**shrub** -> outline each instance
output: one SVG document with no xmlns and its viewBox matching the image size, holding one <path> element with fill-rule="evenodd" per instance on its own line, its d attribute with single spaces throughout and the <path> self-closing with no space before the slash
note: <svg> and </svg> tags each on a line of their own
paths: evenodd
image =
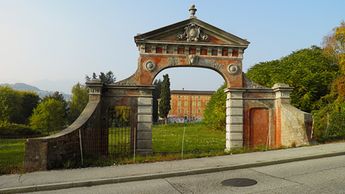
<svg viewBox="0 0 345 194">
<path fill-rule="evenodd" d="M 204 112 L 204 123 L 209 127 L 213 129 L 220 130 L 225 130 L 226 112 L 226 95 L 224 91 L 226 84 L 224 84 L 213 94 L 209 102 L 208 103 Z"/>
<path fill-rule="evenodd" d="M 28 126 L 27 125 L 10 123 L 0 123 L 0 137 L 11 138 L 24 138 L 29 137 L 40 136 L 41 134 L 39 131 L 35 130 Z"/>
<path fill-rule="evenodd" d="M 313 116 L 314 122 L 313 129 L 314 127 L 314 138 L 317 140 L 322 142 L 330 140 L 340 139 L 344 139 L 345 137 L 345 103 L 339 103 L 335 102 L 326 106 L 319 110 L 314 112 Z"/>
</svg>

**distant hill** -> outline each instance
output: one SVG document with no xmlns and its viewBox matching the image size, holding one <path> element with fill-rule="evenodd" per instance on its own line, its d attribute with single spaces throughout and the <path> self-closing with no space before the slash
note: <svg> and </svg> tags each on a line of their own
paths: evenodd
<svg viewBox="0 0 345 194">
<path fill-rule="evenodd" d="M 42 98 L 49 95 L 55 93 L 52 91 L 48 91 L 42 90 L 34 86 L 23 83 L 19 83 L 11 84 L 6 83 L 4 84 L 0 84 L 0 86 L 6 86 L 10 87 L 15 90 L 24 91 L 29 91 L 34 92 L 38 94 L 40 98 Z M 71 95 L 60 92 L 63 96 L 64 96 L 65 100 L 69 100 L 71 97 Z"/>
</svg>

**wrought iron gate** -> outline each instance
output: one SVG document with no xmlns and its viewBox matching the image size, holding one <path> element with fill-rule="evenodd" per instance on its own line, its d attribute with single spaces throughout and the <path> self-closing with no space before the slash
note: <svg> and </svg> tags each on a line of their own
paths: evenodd
<svg viewBox="0 0 345 194">
<path fill-rule="evenodd" d="M 132 118 L 131 112 L 131 108 L 127 106 L 116 106 L 110 108 L 109 113 L 109 118 L 108 139 L 108 153 L 110 157 L 117 158 L 129 157 L 133 152 L 133 147 L 132 143 L 134 138 L 133 137 L 134 131 L 133 122 L 131 122 Z"/>
</svg>

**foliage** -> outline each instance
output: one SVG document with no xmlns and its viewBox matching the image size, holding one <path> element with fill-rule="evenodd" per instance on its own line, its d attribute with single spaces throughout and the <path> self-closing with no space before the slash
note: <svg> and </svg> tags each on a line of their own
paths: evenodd
<svg viewBox="0 0 345 194">
<path fill-rule="evenodd" d="M 6 123 L 11 122 L 16 119 L 17 114 L 21 111 L 21 102 L 22 100 L 19 95 L 17 91 L 14 90 L 9 87 L 0 87 L 0 122 L 2 123 Z"/>
<path fill-rule="evenodd" d="M 29 126 L 21 124 L 9 123 L 0 123 L 0 137 L 7 138 L 22 138 L 26 137 L 37 136 L 41 134 L 39 131 L 35 130 L 34 130 Z"/>
<path fill-rule="evenodd" d="M 36 108 L 39 103 L 40 99 L 38 95 L 36 93 L 30 92 L 20 92 L 22 100 L 21 103 L 21 113 L 18 114 L 21 115 L 21 120 L 15 121 L 13 122 L 25 124 L 29 123 L 29 119 L 33 112 L 34 108 Z"/>
<path fill-rule="evenodd" d="M 115 106 L 113 112 L 114 112 L 113 119 L 114 119 L 113 122 L 115 122 L 111 125 L 115 127 L 120 127 L 129 126 L 130 124 L 130 107 L 126 106 Z"/>
<path fill-rule="evenodd" d="M 343 22 L 335 28 L 334 28 L 332 33 L 324 38 L 324 46 L 323 50 L 325 54 L 332 58 L 334 62 L 338 65 L 339 69 L 339 73 L 335 80 L 332 83 L 331 91 L 328 95 L 323 98 L 323 105 L 321 109 L 313 112 L 314 124 L 314 135 L 317 140 L 324 141 L 338 139 L 345 139 L 345 22 Z"/>
<path fill-rule="evenodd" d="M 65 114 L 65 105 L 59 100 L 53 98 L 49 98 L 41 102 L 34 110 L 33 114 L 30 119 L 30 124 L 33 128 L 43 132 L 47 132 L 49 133 L 53 131 L 60 130 L 64 127 L 66 123 Z"/>
<path fill-rule="evenodd" d="M 225 87 L 226 89 L 226 84 L 223 84 L 211 97 L 210 101 L 208 103 L 204 112 L 204 121 L 207 126 L 213 129 L 220 130 L 224 131 L 226 123 L 225 124 L 226 118 L 226 95 L 224 91 Z"/>
<path fill-rule="evenodd" d="M 69 123 L 71 123 L 76 119 L 77 119 L 87 104 L 88 102 L 88 91 L 87 87 L 82 85 L 79 83 L 78 83 L 72 87 L 72 97 L 70 102 L 69 103 L 69 112 L 68 117 Z"/>
<path fill-rule="evenodd" d="M 320 108 L 321 98 L 329 93 L 331 88 L 330 85 L 337 75 L 338 67 L 330 57 L 324 54 L 321 48 L 313 46 L 311 48 L 303 49 L 296 51 L 281 59 L 257 64 L 248 70 L 247 77 L 256 82 L 267 87 L 272 87 L 276 83 L 286 83 L 295 88 L 291 94 L 291 103 L 302 110 L 308 112 L 315 110 Z"/>
<path fill-rule="evenodd" d="M 152 112 L 153 122 L 156 123 L 157 123 L 159 118 L 158 113 L 158 100 L 160 96 L 161 90 L 162 81 L 159 79 L 157 80 L 155 80 L 153 86 L 154 84 L 155 88 L 153 91 L 153 103 L 152 110 L 153 108 Z"/>
<path fill-rule="evenodd" d="M 170 103 L 171 98 L 170 89 L 170 80 L 168 74 L 164 74 L 166 75 L 163 75 L 163 80 L 161 85 L 161 89 L 159 107 L 159 113 L 160 117 L 164 118 L 165 119 L 165 123 L 167 123 L 167 117 L 171 108 Z"/>
<path fill-rule="evenodd" d="M 345 102 L 345 22 L 342 22 L 340 25 L 333 29 L 333 33 L 329 35 L 324 38 L 324 47 L 323 49 L 325 54 L 326 54 L 333 58 L 334 62 L 338 64 L 340 72 L 338 76 L 332 85 L 332 91 L 330 95 L 336 99 L 340 102 Z"/>
<path fill-rule="evenodd" d="M 115 83 L 116 79 L 116 78 L 113 73 L 112 71 L 108 71 L 107 73 L 100 72 L 100 73 L 97 77 L 96 73 L 93 73 L 92 78 L 93 79 L 99 79 L 105 84 L 111 84 Z M 92 79 L 88 76 L 85 77 L 86 81 L 90 81 Z"/>
<path fill-rule="evenodd" d="M 343 139 L 345 138 L 345 103 L 333 103 L 324 107 L 318 111 L 314 112 L 313 116 L 314 120 L 313 128 L 314 130 L 314 136 L 317 140 L 322 141 L 338 139 L 340 138 Z"/>
</svg>

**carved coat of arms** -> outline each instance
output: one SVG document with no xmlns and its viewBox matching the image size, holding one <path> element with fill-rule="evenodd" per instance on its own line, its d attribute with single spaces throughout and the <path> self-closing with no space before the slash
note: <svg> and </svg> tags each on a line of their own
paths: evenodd
<svg viewBox="0 0 345 194">
<path fill-rule="evenodd" d="M 205 33 L 201 32 L 200 27 L 195 24 L 191 24 L 184 28 L 186 30 L 183 32 L 178 34 L 177 37 L 180 40 L 184 40 L 184 39 L 189 42 L 194 41 L 199 41 L 199 39 L 203 40 L 207 40 L 208 38 L 208 37 Z"/>
</svg>

